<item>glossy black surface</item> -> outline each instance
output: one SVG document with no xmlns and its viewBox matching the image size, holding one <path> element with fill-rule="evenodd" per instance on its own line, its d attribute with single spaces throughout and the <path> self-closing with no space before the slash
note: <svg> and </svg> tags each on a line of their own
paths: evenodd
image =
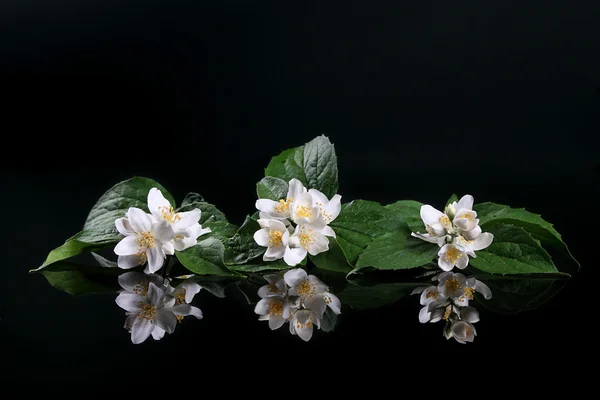
<svg viewBox="0 0 600 400">
<path fill-rule="evenodd" d="M 218 363 L 238 357 L 254 365 L 266 349 L 279 348 L 288 355 L 314 350 L 335 359 L 373 360 L 384 355 L 395 358 L 425 351 L 539 353 L 551 347 L 558 354 L 587 350 L 595 333 L 580 324 L 589 318 L 588 299 L 594 299 L 598 177 L 598 151 L 593 142 L 599 127 L 599 30 L 592 6 L 568 8 L 543 2 L 483 4 L 467 8 L 441 1 L 434 5 L 394 3 L 376 6 L 365 3 L 284 5 L 223 2 L 104 3 L 93 7 L 84 4 L 45 8 L 40 4 L 9 5 L 0 15 L 1 82 L 3 95 L 2 190 L 4 288 L 0 296 L 0 330 L 11 377 L 44 371 L 39 380 L 67 375 L 80 382 L 97 380 L 97 374 L 125 374 L 133 380 L 145 373 L 117 360 L 135 360 L 145 365 L 196 349 L 197 356 L 177 357 L 177 365 L 187 369 L 204 356 Z M 180 201 L 188 191 L 197 191 L 227 214 L 230 221 L 240 224 L 246 214 L 254 212 L 255 186 L 270 158 L 286 148 L 300 145 L 324 132 L 337 147 L 342 201 L 360 198 L 389 203 L 399 199 L 414 199 L 441 208 L 452 193 L 473 195 L 476 202 L 490 201 L 525 208 L 552 222 L 583 267 L 555 296 L 536 309 L 513 315 L 498 314 L 478 305 L 481 314 L 476 341 L 465 346 L 442 338 L 442 324 L 418 324 L 418 296 L 408 296 L 376 309 L 354 310 L 344 305 L 335 332 L 318 334 L 307 344 L 285 330 L 271 332 L 236 290 L 221 300 L 203 291 L 194 302 L 205 312 L 203 321 L 186 320 L 171 337 L 134 346 L 122 326 L 124 317 L 111 294 L 74 297 L 52 288 L 42 276 L 27 273 L 41 264 L 49 251 L 79 230 L 96 199 L 113 184 L 135 175 L 155 178 Z"/>
</svg>

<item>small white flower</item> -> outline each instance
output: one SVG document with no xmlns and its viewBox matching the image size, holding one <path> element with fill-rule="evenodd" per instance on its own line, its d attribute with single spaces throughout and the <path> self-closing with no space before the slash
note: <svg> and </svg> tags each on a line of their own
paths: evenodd
<svg viewBox="0 0 600 400">
<path fill-rule="evenodd" d="M 486 300 L 492 297 L 491 291 L 487 285 L 480 281 L 472 277 L 467 279 L 462 273 L 445 272 L 438 276 L 438 281 L 439 283 L 437 287 L 439 293 L 448 298 L 452 299 L 454 303 L 460 306 L 467 306 L 474 297 L 474 292 L 478 292 L 482 294 Z"/>
<path fill-rule="evenodd" d="M 456 239 L 456 243 L 461 246 L 464 250 L 466 254 L 473 258 L 476 258 L 476 251 L 482 250 L 488 247 L 492 242 L 494 237 L 492 233 L 487 232 L 479 234 L 475 240 L 469 240 L 462 236 L 458 236 Z"/>
<path fill-rule="evenodd" d="M 308 192 L 312 195 L 315 205 L 319 207 L 320 212 L 320 216 L 327 225 L 334 220 L 340 214 L 341 210 L 341 197 L 339 194 L 335 194 L 330 200 L 321 192 L 315 189 L 310 189 Z M 329 236 L 335 236 L 334 234 Z"/>
<path fill-rule="evenodd" d="M 479 321 L 479 316 L 477 311 L 471 307 L 463 307 L 460 311 L 460 319 L 452 323 L 449 330 L 445 334 L 447 339 L 454 337 L 456 341 L 462 344 L 466 344 L 468 342 L 473 342 L 477 333 L 473 323 Z"/>
<path fill-rule="evenodd" d="M 276 219 L 264 219 L 262 218 L 257 221 L 262 229 L 256 231 L 253 237 L 256 243 L 260 246 L 267 247 L 267 249 L 263 256 L 263 261 L 272 261 L 283 258 L 286 253 L 289 249 L 288 244 L 290 233 L 284 223 Z"/>
<path fill-rule="evenodd" d="M 151 217 L 139 208 L 132 207 L 128 209 L 125 217 L 117 219 L 115 223 L 118 231 L 125 236 L 115 247 L 114 252 L 119 256 L 117 263 L 120 268 L 126 269 L 130 269 L 147 262 L 146 273 L 154 273 L 162 267 L 166 256 L 174 254 L 174 249 L 172 241 L 175 234 L 169 223 L 165 221 L 154 222 Z"/>
<path fill-rule="evenodd" d="M 417 294 L 421 293 L 420 300 L 420 304 L 423 306 L 420 311 L 419 316 L 419 320 L 421 323 L 436 322 L 440 320 L 445 313 L 442 311 L 435 311 L 444 307 L 448 304 L 446 297 L 438 291 L 437 286 L 429 286 L 425 287 L 416 287 L 411 294 Z M 430 311 L 429 305 L 434 304 L 434 305 Z"/>
<path fill-rule="evenodd" d="M 255 307 L 254 312 L 259 315 L 259 320 L 268 320 L 270 329 L 273 330 L 280 328 L 291 316 L 290 305 L 287 299 L 282 296 L 276 295 L 262 298 Z"/>
<path fill-rule="evenodd" d="M 285 200 L 274 201 L 269 199 L 257 199 L 255 206 L 260 212 L 259 214 L 260 218 L 269 219 L 287 220 L 290 216 L 290 207 L 295 200 L 303 193 L 307 193 L 307 190 L 298 179 L 293 178 L 289 182 L 289 186 L 287 195 Z"/>
<path fill-rule="evenodd" d="M 329 292 L 329 287 L 313 275 L 308 275 L 305 270 L 299 268 L 287 271 L 284 275 L 284 279 L 286 283 L 290 288 L 288 291 L 289 295 L 299 297 L 304 307 L 313 311 L 320 320 L 327 306 L 335 313 L 340 315 L 341 303 L 338 297 Z"/>
<path fill-rule="evenodd" d="M 262 276 L 269 283 L 259 288 L 258 294 L 261 299 L 274 296 L 281 296 L 285 297 L 287 294 L 287 286 L 284 279 L 280 276 L 275 274 L 270 274 Z"/>
<path fill-rule="evenodd" d="M 176 212 L 168 200 L 165 198 L 160 190 L 156 188 L 152 188 L 148 194 L 148 207 L 153 217 L 158 221 L 164 220 L 170 224 L 175 234 L 173 241 L 175 250 L 182 251 L 197 244 L 197 238 L 202 235 L 211 232 L 210 228 L 203 228 L 199 223 L 201 215 L 201 210 L 197 208 L 186 212 Z"/>
<path fill-rule="evenodd" d="M 442 247 L 446 240 L 446 236 L 454 232 L 450 218 L 444 213 L 429 205 L 422 205 L 420 209 L 420 215 L 425 227 L 427 233 L 417 233 L 413 232 L 411 235 L 431 243 L 435 243 Z"/>
<path fill-rule="evenodd" d="M 320 219 L 320 208 L 317 204 L 311 193 L 306 192 L 299 195 L 297 197 L 290 206 L 290 217 L 295 224 L 312 224 L 316 222 Z"/>
<path fill-rule="evenodd" d="M 316 313 L 309 309 L 303 309 L 294 312 L 290 324 L 290 333 L 294 335 L 298 335 L 301 339 L 305 341 L 309 341 L 312 337 L 313 333 L 313 326 L 315 325 L 320 329 L 320 317 Z"/>
<path fill-rule="evenodd" d="M 441 269 L 445 271 L 451 271 L 455 265 L 458 269 L 464 269 L 467 267 L 469 258 L 464 248 L 455 241 L 451 244 L 446 244 L 442 246 L 438 253 L 438 264 Z"/>
<path fill-rule="evenodd" d="M 303 261 L 307 254 L 316 255 L 326 251 L 329 249 L 329 240 L 323 232 L 325 225 L 321 224 L 315 224 L 297 225 L 294 232 L 289 238 L 289 249 L 286 249 L 284 256 L 284 260 L 289 266 L 294 266 Z"/>
</svg>

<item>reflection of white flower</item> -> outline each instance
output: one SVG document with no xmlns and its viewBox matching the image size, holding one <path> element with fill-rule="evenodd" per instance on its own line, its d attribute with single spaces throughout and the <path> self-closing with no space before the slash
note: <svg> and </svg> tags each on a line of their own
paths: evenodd
<svg viewBox="0 0 600 400">
<path fill-rule="evenodd" d="M 287 296 L 287 286 L 285 280 L 281 276 L 274 274 L 267 274 L 262 277 L 269 283 L 259 288 L 258 294 L 262 299 L 273 296 Z"/>
<path fill-rule="evenodd" d="M 125 236 L 115 247 L 114 252 L 119 256 L 117 263 L 120 268 L 129 269 L 148 262 L 146 273 L 153 273 L 159 270 L 162 266 L 167 255 L 173 255 L 174 249 L 172 242 L 171 242 L 175 235 L 169 223 L 165 221 L 154 222 L 151 217 L 139 208 L 132 207 L 128 209 L 125 217 L 117 219 L 115 223 L 117 229 L 121 234 Z"/>
<path fill-rule="evenodd" d="M 290 317 L 290 305 L 288 300 L 282 296 L 276 296 L 276 295 L 261 299 L 254 308 L 255 313 L 260 315 L 259 320 L 268 320 L 270 329 L 273 330 L 280 328 Z"/>
<path fill-rule="evenodd" d="M 420 304 L 423 306 L 420 311 L 419 316 L 419 321 L 422 323 L 433 322 L 431 323 L 438 322 L 443 316 L 445 312 L 440 310 L 445 307 L 448 303 L 445 296 L 439 292 L 437 286 L 430 286 L 426 287 L 416 287 L 411 294 L 416 294 L 421 293 L 420 300 Z"/>
<path fill-rule="evenodd" d="M 477 311 L 471 307 L 463 307 L 460 311 L 460 319 L 452 322 L 449 328 L 444 333 L 447 339 L 454 337 L 456 341 L 462 344 L 469 342 L 473 342 L 476 334 L 474 323 L 479 321 L 479 316 Z"/>
<path fill-rule="evenodd" d="M 312 337 L 313 333 L 313 328 L 315 325 L 320 329 L 320 318 L 316 313 L 309 309 L 302 309 L 304 310 L 299 310 L 294 313 L 290 322 L 290 332 L 294 335 L 298 335 L 301 339 L 305 341 L 309 341 Z"/>
<path fill-rule="evenodd" d="M 324 228 L 328 228 L 333 232 L 330 228 L 322 224 L 317 224 L 297 225 L 295 231 L 289 238 L 289 249 L 286 249 L 284 256 L 284 260 L 289 266 L 294 266 L 301 262 L 308 255 L 306 254 L 316 255 L 326 251 L 329 249 L 329 240 L 325 235 L 328 231 L 324 232 Z"/>
<path fill-rule="evenodd" d="M 164 220 L 170 224 L 175 234 L 173 241 L 175 250 L 182 251 L 197 244 L 197 238 L 202 235 L 211 232 L 210 228 L 203 228 L 199 223 L 201 215 L 201 210 L 197 208 L 186 212 L 176 212 L 170 202 L 165 198 L 160 190 L 156 188 L 152 188 L 148 194 L 148 206 L 152 216 L 158 221 Z"/>
<path fill-rule="evenodd" d="M 287 251 L 289 251 L 288 243 L 290 233 L 285 225 L 280 220 L 274 219 L 266 219 L 260 218 L 258 222 L 261 229 L 255 232 L 253 237 L 256 243 L 260 246 L 267 247 L 267 249 L 263 256 L 263 261 L 272 261 L 283 258 Z"/>
<path fill-rule="evenodd" d="M 329 288 L 314 275 L 308 275 L 305 270 L 298 268 L 287 271 L 284 275 L 285 282 L 290 286 L 289 293 L 290 295 L 299 297 L 305 307 L 315 312 L 319 318 L 322 316 L 328 304 L 325 299 L 324 293 L 328 293 L 330 301 L 332 304 L 334 296 L 336 300 L 334 306 L 340 303 L 338 298 L 328 292 Z"/>
<path fill-rule="evenodd" d="M 258 199 L 255 205 L 260 212 L 260 218 L 286 220 L 290 217 L 290 207 L 295 200 L 298 199 L 301 194 L 308 192 L 299 180 L 294 178 L 289 181 L 289 189 L 285 200 L 274 201 L 269 199 Z"/>
</svg>

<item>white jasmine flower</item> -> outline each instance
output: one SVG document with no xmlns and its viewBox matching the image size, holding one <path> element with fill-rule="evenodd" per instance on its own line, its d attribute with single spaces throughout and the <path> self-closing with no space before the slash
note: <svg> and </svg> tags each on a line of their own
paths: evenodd
<svg viewBox="0 0 600 400">
<path fill-rule="evenodd" d="M 297 225 L 294 232 L 289 238 L 289 249 L 286 249 L 284 256 L 284 260 L 289 266 L 294 266 L 301 262 L 305 258 L 307 254 L 316 255 L 326 251 L 329 249 L 329 240 L 323 232 L 324 225 L 322 224 L 317 224 Z"/>
<path fill-rule="evenodd" d="M 461 246 L 464 250 L 466 254 L 473 258 L 476 258 L 476 251 L 482 250 L 488 247 L 492 242 L 494 237 L 492 233 L 487 232 L 479 234 L 475 240 L 469 240 L 462 236 L 458 236 L 456 239 L 456 243 Z"/>
<path fill-rule="evenodd" d="M 260 212 L 259 214 L 260 218 L 286 220 L 290 217 L 290 207 L 295 200 L 303 193 L 307 193 L 307 190 L 298 179 L 293 178 L 289 182 L 289 189 L 285 200 L 274 201 L 269 199 L 257 199 L 255 206 Z"/>
<path fill-rule="evenodd" d="M 210 228 L 203 228 L 199 223 L 201 215 L 201 210 L 197 208 L 191 211 L 183 212 L 176 212 L 168 200 L 165 198 L 160 190 L 156 188 L 152 188 L 148 194 L 148 207 L 153 217 L 158 221 L 164 220 L 170 224 L 175 234 L 173 243 L 175 250 L 182 251 L 197 244 L 197 238 L 202 235 L 211 232 Z"/>
<path fill-rule="evenodd" d="M 284 279 L 280 276 L 275 274 L 269 274 L 262 277 L 269 283 L 259 288 L 258 294 L 261 299 L 274 296 L 280 296 L 285 297 L 287 294 L 287 286 Z"/>
<path fill-rule="evenodd" d="M 455 265 L 458 269 L 465 269 L 468 264 L 468 256 L 464 248 L 455 241 L 451 244 L 446 244 L 442 246 L 438 253 L 438 264 L 441 269 L 445 271 L 451 271 Z"/>
<path fill-rule="evenodd" d="M 427 233 L 412 233 L 411 235 L 431 243 L 435 243 L 442 247 L 446 239 L 446 236 L 454 232 L 450 218 L 444 213 L 429 205 L 423 205 L 420 209 L 420 215 L 425 227 Z"/>
<path fill-rule="evenodd" d="M 147 274 L 135 271 L 130 271 L 120 274 L 118 277 L 118 282 L 125 292 L 135 294 L 146 297 L 150 281 L 157 286 L 160 287 L 164 286 L 164 281 L 163 277 L 157 274 Z"/>
<path fill-rule="evenodd" d="M 451 217 L 454 225 L 467 240 L 475 240 L 481 233 L 481 229 L 478 224 L 477 214 L 473 209 L 474 200 L 473 196 L 466 194 L 458 202 L 454 202 L 446 207 L 447 214 Z"/>
<path fill-rule="evenodd" d="M 192 301 L 195 295 L 201 291 L 202 287 L 191 279 L 187 279 L 182 282 L 176 287 L 168 291 L 168 295 L 174 299 L 175 299 L 175 305 L 184 304 L 190 304 Z"/>
<path fill-rule="evenodd" d="M 320 208 L 311 194 L 307 192 L 299 195 L 292 203 L 290 209 L 290 217 L 295 224 L 314 224 L 320 217 Z"/>
<path fill-rule="evenodd" d="M 287 293 L 292 296 L 298 296 L 305 308 L 312 310 L 320 319 L 328 306 L 335 314 L 341 314 L 341 303 L 338 297 L 329 292 L 329 287 L 313 275 L 308 275 L 305 270 L 298 268 L 287 271 L 284 275 L 284 279 L 286 283 L 290 288 Z"/>
<path fill-rule="evenodd" d="M 478 312 L 473 307 L 463 307 L 460 311 L 460 319 L 452 323 L 448 333 L 445 334 L 446 338 L 454 337 L 456 341 L 462 344 L 466 344 L 468 342 L 473 342 L 476 334 L 476 330 L 473 324 L 479 320 Z"/>
<path fill-rule="evenodd" d="M 303 309 L 294 312 L 290 324 L 290 332 L 294 335 L 298 335 L 301 339 L 305 341 L 309 341 L 313 334 L 313 326 L 315 325 L 320 329 L 320 317 L 316 313 L 309 309 Z"/>
<path fill-rule="evenodd" d="M 258 222 L 261 228 L 253 236 L 256 243 L 260 246 L 267 247 L 267 249 L 263 256 L 263 261 L 272 261 L 283 258 L 286 253 L 289 249 L 288 244 L 290 233 L 284 223 L 279 220 L 273 219 L 266 219 L 260 218 Z"/>
<path fill-rule="evenodd" d="M 470 300 L 474 299 L 474 292 L 478 292 L 482 294 L 486 300 L 492 297 L 491 291 L 487 285 L 480 281 L 472 277 L 467 279 L 464 275 L 459 273 L 445 272 L 440 275 L 438 279 L 439 283 L 437 287 L 438 291 L 444 296 L 453 300 L 455 304 L 462 306 L 467 306 Z"/>
<path fill-rule="evenodd" d="M 341 210 L 341 197 L 339 194 L 335 194 L 330 200 L 321 192 L 315 189 L 311 189 L 307 191 L 312 195 L 315 205 L 319 207 L 320 212 L 320 216 L 327 225 L 334 220 L 340 214 Z"/>
<path fill-rule="evenodd" d="M 256 314 L 259 314 L 259 320 L 268 320 L 270 329 L 273 330 L 280 328 L 291 316 L 290 305 L 287 299 L 282 296 L 276 295 L 263 298 L 256 305 L 254 310 Z"/>
<path fill-rule="evenodd" d="M 120 268 L 127 269 L 133 268 L 147 262 L 146 273 L 153 273 L 159 270 L 163 265 L 166 255 L 172 255 L 174 252 L 174 248 L 171 242 L 175 235 L 174 231 L 166 221 L 162 221 L 154 222 L 151 217 L 139 208 L 131 207 L 124 218 L 116 219 L 115 224 L 118 231 L 125 236 L 115 247 L 114 252 L 119 256 L 117 263 Z"/>
</svg>

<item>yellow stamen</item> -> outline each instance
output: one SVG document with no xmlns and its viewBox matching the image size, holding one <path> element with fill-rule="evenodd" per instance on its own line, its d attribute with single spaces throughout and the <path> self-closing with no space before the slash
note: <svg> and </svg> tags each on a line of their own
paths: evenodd
<svg viewBox="0 0 600 400">
<path fill-rule="evenodd" d="M 448 320 L 452 312 L 452 306 L 450 305 L 449 304 L 446 308 L 445 313 L 443 317 L 443 320 Z"/>
<path fill-rule="evenodd" d="M 304 280 L 301 284 L 296 287 L 296 290 L 299 296 L 305 298 L 309 298 L 315 295 L 316 291 L 314 286 L 310 281 L 306 280 Z"/>
<path fill-rule="evenodd" d="M 311 209 L 309 206 L 298 206 L 296 209 L 296 214 L 298 217 L 302 217 L 309 218 L 312 216 Z"/>
<path fill-rule="evenodd" d="M 457 217 L 460 218 L 464 218 L 470 221 L 473 221 L 474 219 L 474 217 L 470 214 L 464 213 L 466 214 L 464 214 L 460 216 Z"/>
<path fill-rule="evenodd" d="M 277 293 L 280 291 L 275 283 L 271 283 L 267 285 L 270 292 Z"/>
<path fill-rule="evenodd" d="M 288 211 L 289 209 L 290 203 L 294 200 L 291 198 L 287 200 L 280 199 L 278 205 L 276 205 L 274 209 L 276 213 L 282 214 Z"/>
<path fill-rule="evenodd" d="M 470 299 L 471 300 L 473 300 L 474 296 L 474 289 L 471 287 L 467 287 L 465 288 L 464 289 L 464 296 Z"/>
<path fill-rule="evenodd" d="M 153 321 L 157 312 L 157 307 L 147 303 L 141 302 L 140 301 L 139 306 L 141 310 L 138 313 L 137 318 L 142 319 Z"/>
<path fill-rule="evenodd" d="M 439 221 L 443 226 L 447 227 L 451 225 L 451 223 L 447 215 L 443 214 L 439 219 Z"/>
<path fill-rule="evenodd" d="M 175 304 L 177 305 L 181 304 L 185 304 L 186 289 L 184 287 L 175 297 Z"/>
<path fill-rule="evenodd" d="M 446 289 L 447 289 L 453 292 L 457 290 L 461 287 L 460 283 L 455 278 L 451 278 L 446 281 L 445 284 Z"/>
<path fill-rule="evenodd" d="M 438 296 L 438 292 L 436 291 L 428 291 L 425 297 L 428 299 L 429 298 L 434 298 L 434 300 L 437 300 Z"/>
<path fill-rule="evenodd" d="M 446 260 L 452 264 L 455 264 L 458 259 L 462 256 L 462 254 L 458 249 L 454 247 L 450 247 L 445 256 Z"/>
<path fill-rule="evenodd" d="M 174 210 L 172 206 L 160 206 L 158 207 L 160 214 L 161 212 L 162 219 L 170 223 L 174 223 L 181 220 L 181 216 L 177 213 Z"/>
<path fill-rule="evenodd" d="M 300 242 L 300 246 L 304 248 L 306 250 L 308 250 L 311 245 L 315 243 L 315 241 L 312 229 L 308 229 L 305 231 L 303 230 L 302 232 L 298 234 L 298 237 Z"/>
<path fill-rule="evenodd" d="M 269 230 L 268 234 L 269 236 L 269 247 L 273 247 L 281 245 L 282 241 L 282 237 L 283 233 L 279 231 L 273 230 Z"/>
<path fill-rule="evenodd" d="M 133 289 L 133 293 L 142 296 L 146 296 L 147 294 L 148 289 L 149 285 L 148 282 L 144 282 L 146 283 L 141 283 L 136 285 Z"/>
<path fill-rule="evenodd" d="M 281 316 L 283 313 L 283 304 L 280 302 L 271 302 L 269 310 L 269 314 L 272 316 Z"/>
</svg>

